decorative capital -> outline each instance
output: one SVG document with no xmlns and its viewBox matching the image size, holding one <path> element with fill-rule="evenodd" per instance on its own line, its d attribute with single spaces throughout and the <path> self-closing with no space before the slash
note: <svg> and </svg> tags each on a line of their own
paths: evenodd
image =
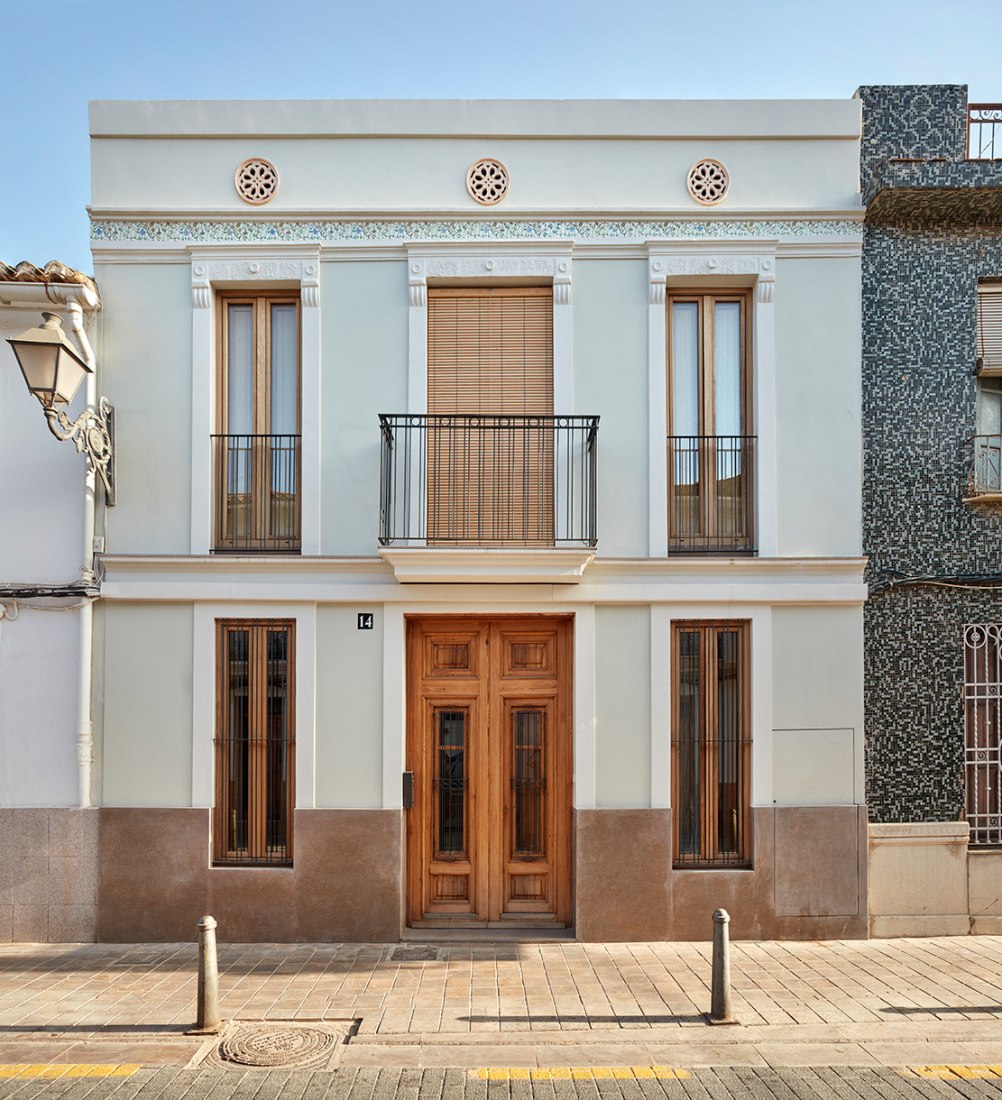
<svg viewBox="0 0 1002 1100">
<path fill-rule="evenodd" d="M 319 286 L 319 265 L 316 261 L 303 264 L 300 278 L 302 306 L 308 308 L 318 308 L 320 303 Z"/>
</svg>

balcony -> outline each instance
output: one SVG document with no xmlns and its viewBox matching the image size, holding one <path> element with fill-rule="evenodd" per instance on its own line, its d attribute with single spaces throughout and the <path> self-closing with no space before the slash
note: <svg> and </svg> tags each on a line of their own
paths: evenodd
<svg viewBox="0 0 1002 1100">
<path fill-rule="evenodd" d="M 1002 435 L 975 435 L 966 440 L 972 449 L 971 465 L 969 470 L 967 490 L 964 500 L 971 502 L 982 502 L 1002 500 Z"/>
<path fill-rule="evenodd" d="M 968 104 L 968 131 L 967 158 L 974 160 L 989 160 L 1002 159 L 1002 104 Z"/>
<path fill-rule="evenodd" d="M 214 552 L 253 552 L 298 553 L 301 547 L 301 435 L 228 434 L 212 436 L 214 503 Z"/>
<path fill-rule="evenodd" d="M 751 554 L 755 552 L 754 491 L 754 436 L 668 436 L 667 443 L 669 498 L 669 521 L 668 554 Z"/>
<path fill-rule="evenodd" d="M 543 581 L 575 581 L 593 556 L 597 538 L 597 416 L 380 414 L 382 444 L 379 543 L 400 580 L 465 579 Z M 468 565 L 474 571 L 468 576 L 462 573 Z"/>
</svg>

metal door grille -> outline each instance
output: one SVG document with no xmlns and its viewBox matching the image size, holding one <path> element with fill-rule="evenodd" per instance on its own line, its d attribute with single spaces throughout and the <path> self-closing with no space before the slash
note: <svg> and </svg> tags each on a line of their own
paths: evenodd
<svg viewBox="0 0 1002 1100">
<path fill-rule="evenodd" d="M 965 652 L 965 776 L 967 816 L 970 826 L 970 845 L 975 846 L 1002 845 L 1002 764 L 999 757 L 1002 744 L 1002 624 L 967 625 L 964 632 Z"/>
</svg>

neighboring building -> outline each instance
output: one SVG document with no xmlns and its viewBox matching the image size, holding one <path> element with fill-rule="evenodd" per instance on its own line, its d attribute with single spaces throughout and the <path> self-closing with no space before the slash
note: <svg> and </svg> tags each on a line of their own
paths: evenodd
<svg viewBox="0 0 1002 1100">
<path fill-rule="evenodd" d="M 24 261 L 12 267 L 0 262 L 0 643 L 0 942 L 93 939 L 96 925 L 98 812 L 81 804 L 81 789 L 89 788 L 90 728 L 80 720 L 81 637 L 90 637 L 91 606 L 98 587 L 83 542 L 87 473 L 84 461 L 71 444 L 59 444 L 47 430 L 41 407 L 29 393 L 7 341 L 40 324 L 42 310 L 61 315 L 67 337 L 79 341 L 78 327 L 95 343 L 101 302 L 92 279 L 54 261 L 40 268 Z M 84 406 L 85 391 L 73 402 L 71 418 Z M 89 762 L 80 767 L 78 745 Z"/>
<path fill-rule="evenodd" d="M 863 110 L 861 175 L 866 213 L 863 260 L 864 539 L 871 592 L 866 611 L 867 800 L 870 812 L 871 935 L 1002 932 L 1002 710 L 1002 466 L 1002 113 L 1002 108 L 968 107 L 966 86 L 870 86 L 858 91 Z"/>
<path fill-rule="evenodd" d="M 860 937 L 867 932 L 862 705 L 859 102 L 495 102 L 97 103 L 91 106 L 93 256 L 104 303 L 100 385 L 117 407 L 118 505 L 103 515 L 106 549 L 97 619 L 94 800 L 100 807 L 97 939 L 190 939 L 198 916 L 213 912 L 225 940 L 393 940 L 432 929 L 560 931 L 588 940 L 708 937 L 713 908 L 728 907 L 735 937 Z"/>
</svg>

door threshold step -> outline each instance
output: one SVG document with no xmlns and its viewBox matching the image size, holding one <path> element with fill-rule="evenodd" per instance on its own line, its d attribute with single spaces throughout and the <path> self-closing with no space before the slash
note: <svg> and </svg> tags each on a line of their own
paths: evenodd
<svg viewBox="0 0 1002 1100">
<path fill-rule="evenodd" d="M 563 927 L 510 927 L 456 926 L 446 927 L 413 927 L 402 930 L 400 938 L 402 942 L 450 943 L 476 943 L 480 944 L 501 943 L 576 942 L 574 930 Z"/>
</svg>

